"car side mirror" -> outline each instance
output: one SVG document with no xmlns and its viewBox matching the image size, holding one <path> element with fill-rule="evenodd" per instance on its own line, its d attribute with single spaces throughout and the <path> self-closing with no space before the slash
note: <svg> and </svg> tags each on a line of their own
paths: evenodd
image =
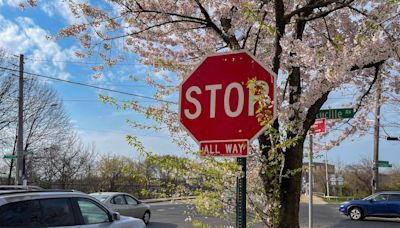
<svg viewBox="0 0 400 228">
<path fill-rule="evenodd" d="M 369 202 L 372 203 L 375 201 L 372 199 L 370 199 Z"/>
<path fill-rule="evenodd" d="M 137 200 L 137 203 L 139 204 L 143 203 L 139 200 Z"/>
<path fill-rule="evenodd" d="M 118 212 L 114 212 L 113 211 L 112 216 L 113 221 L 117 221 L 120 220 L 120 214 Z"/>
</svg>

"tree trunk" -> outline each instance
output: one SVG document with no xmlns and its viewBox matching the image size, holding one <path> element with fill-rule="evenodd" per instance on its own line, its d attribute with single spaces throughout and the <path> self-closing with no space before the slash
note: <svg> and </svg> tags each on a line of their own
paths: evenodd
<svg viewBox="0 0 400 228">
<path fill-rule="evenodd" d="M 301 187 L 301 182 L 302 170 L 292 175 L 288 178 L 282 178 L 281 191 L 281 196 L 280 221 L 279 227 L 286 228 L 299 228 L 299 206 Z M 289 170 L 294 170 L 302 168 L 303 160 L 303 156 L 304 138 L 301 138 L 295 146 L 285 151 L 285 160 L 284 173 Z"/>
</svg>

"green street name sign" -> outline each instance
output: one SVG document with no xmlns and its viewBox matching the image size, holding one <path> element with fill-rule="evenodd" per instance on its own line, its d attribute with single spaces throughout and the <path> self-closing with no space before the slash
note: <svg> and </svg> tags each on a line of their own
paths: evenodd
<svg viewBox="0 0 400 228">
<path fill-rule="evenodd" d="M 17 158 L 17 155 L 3 155 L 2 158 L 7 159 L 13 159 Z"/>
<path fill-rule="evenodd" d="M 380 163 L 378 163 L 378 167 L 392 167 L 392 164 Z"/>
<path fill-rule="evenodd" d="M 392 164 L 389 164 L 389 161 L 385 161 L 379 160 L 378 163 L 378 167 L 392 167 Z"/>
<path fill-rule="evenodd" d="M 318 114 L 316 116 L 317 119 L 323 118 L 328 119 L 338 119 L 353 118 L 354 116 L 354 109 L 352 108 L 342 108 L 340 109 L 326 109 L 320 110 Z"/>
<path fill-rule="evenodd" d="M 14 159 L 18 158 L 18 155 L 6 154 L 7 155 L 0 156 L 0 158 L 9 159 Z M 29 151 L 25 151 L 23 155 L 26 156 L 34 154 L 32 153 L 34 152 L 27 150 Z"/>
</svg>

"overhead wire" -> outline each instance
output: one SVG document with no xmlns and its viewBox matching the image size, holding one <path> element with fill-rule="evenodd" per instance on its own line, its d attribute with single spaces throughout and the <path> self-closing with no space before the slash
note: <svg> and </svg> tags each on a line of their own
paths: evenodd
<svg viewBox="0 0 400 228">
<path fill-rule="evenodd" d="M 53 60 L 39 59 L 29 58 L 25 58 L 26 60 L 36 62 L 48 62 L 65 63 L 78 64 L 93 65 L 97 65 L 102 63 L 97 62 L 93 62 L 77 61 L 59 60 Z M 113 65 L 122 65 L 133 66 L 137 65 L 141 66 L 143 64 L 133 63 L 116 63 Z"/>
<path fill-rule="evenodd" d="M 170 104 L 177 104 L 177 102 L 170 101 L 162 99 L 155 98 L 138 94 L 122 91 L 111 89 L 106 88 L 98 86 L 87 84 L 85 83 L 72 81 L 58 78 L 29 72 L 24 71 L 24 73 L 30 75 L 34 76 L 63 82 L 72 84 L 77 85 L 93 88 L 106 91 L 132 96 L 147 99 L 153 100 Z M 19 72 L 19 70 L 17 70 L 5 67 L 0 66 L 0 69 L 6 70 L 14 72 Z"/>
</svg>

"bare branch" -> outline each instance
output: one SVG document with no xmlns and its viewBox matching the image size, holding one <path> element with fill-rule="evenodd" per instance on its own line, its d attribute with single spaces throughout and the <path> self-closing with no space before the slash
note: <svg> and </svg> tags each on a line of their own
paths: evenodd
<svg viewBox="0 0 400 228">
<path fill-rule="evenodd" d="M 372 81 L 370 82 L 369 87 L 366 92 L 362 95 L 356 107 L 355 112 L 356 113 L 358 112 L 360 108 L 365 97 L 370 94 L 370 92 L 373 86 L 376 82 L 378 78 L 380 69 L 382 64 L 385 62 L 383 61 L 376 63 L 372 66 L 375 68 L 374 77 Z M 366 67 L 364 68 L 368 68 L 370 67 Z"/>
<path fill-rule="evenodd" d="M 340 4 L 340 6 L 338 7 L 342 8 L 341 5 L 347 3 L 345 4 L 349 4 L 355 0 L 348 0 L 348 2 L 345 1 L 347 0 L 343 0 L 343 2 L 339 2 L 338 0 L 330 0 L 322 1 L 324 0 L 320 0 L 318 1 L 310 1 L 309 4 L 305 5 L 305 6 L 295 10 L 284 16 L 285 20 L 286 21 L 290 21 L 291 18 L 296 15 L 300 15 L 306 12 L 311 12 L 315 9 L 320 8 L 327 7 L 333 4 Z M 335 8 L 332 12 L 340 8 Z M 322 16 L 321 14 L 320 18 Z"/>
<path fill-rule="evenodd" d="M 263 24 L 265 20 L 267 13 L 266 11 L 265 11 L 262 18 L 261 22 L 259 26 L 260 26 L 257 32 L 257 33 L 254 46 L 253 54 L 256 55 L 257 53 L 257 49 L 259 38 L 261 31 L 263 28 Z"/>
<path fill-rule="evenodd" d="M 240 46 L 237 40 L 234 36 L 229 37 L 223 33 L 223 32 L 212 20 L 206 9 L 205 9 L 199 1 L 200 0 L 195 0 L 195 1 L 199 7 L 201 12 L 205 18 L 205 19 L 207 22 L 208 27 L 212 28 L 224 41 L 224 42 L 228 44 L 228 45 L 231 49 L 236 50 L 240 49 Z"/>
<path fill-rule="evenodd" d="M 155 28 L 164 26 L 168 24 L 179 23 L 185 22 L 194 23 L 198 23 L 188 20 L 177 20 L 173 21 L 169 21 L 154 25 L 148 27 L 139 31 L 134 32 L 122 35 L 109 38 L 103 38 L 103 41 L 113 40 L 129 36 L 132 36 L 137 35 L 144 32 L 152 29 Z M 205 28 L 208 26 L 205 24 L 202 26 L 196 27 L 195 29 Z"/>
</svg>

